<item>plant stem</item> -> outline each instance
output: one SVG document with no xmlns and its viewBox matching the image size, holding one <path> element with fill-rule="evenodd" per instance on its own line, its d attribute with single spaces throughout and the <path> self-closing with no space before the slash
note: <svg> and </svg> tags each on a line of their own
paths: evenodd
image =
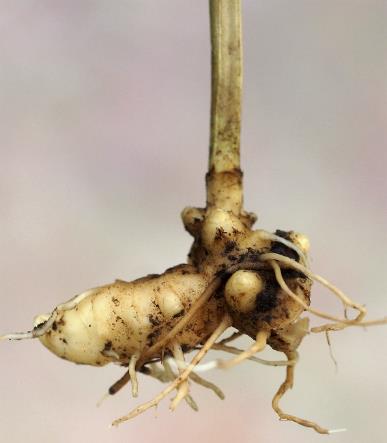
<svg viewBox="0 0 387 443">
<path fill-rule="evenodd" d="M 214 168 L 216 172 L 230 171 L 240 166 L 239 150 L 240 140 L 241 105 L 242 75 L 241 17 L 241 0 L 210 0 L 211 39 L 212 51 L 212 86 L 210 151 L 209 168 Z"/>
<path fill-rule="evenodd" d="M 207 206 L 220 208 L 240 214 L 242 207 L 242 174 L 240 170 L 240 136 L 241 114 L 242 76 L 242 49 L 241 26 L 241 0 L 210 0 L 210 16 L 212 59 L 211 127 L 210 144 L 209 169 L 207 176 Z"/>
</svg>

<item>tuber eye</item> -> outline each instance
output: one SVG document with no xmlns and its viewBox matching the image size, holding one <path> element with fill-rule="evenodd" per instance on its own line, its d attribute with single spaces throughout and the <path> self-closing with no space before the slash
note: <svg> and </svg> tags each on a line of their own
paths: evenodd
<svg viewBox="0 0 387 443">
<path fill-rule="evenodd" d="M 232 309 L 242 313 L 247 313 L 252 311 L 256 304 L 256 299 L 258 294 L 261 293 L 264 287 L 264 283 L 261 277 L 256 272 L 241 270 L 234 273 L 227 282 L 225 288 L 225 297 L 228 304 Z"/>
</svg>

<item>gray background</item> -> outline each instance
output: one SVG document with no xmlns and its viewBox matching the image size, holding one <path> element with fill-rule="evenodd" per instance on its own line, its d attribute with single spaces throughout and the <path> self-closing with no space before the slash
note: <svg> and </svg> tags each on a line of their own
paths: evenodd
<svg viewBox="0 0 387 443">
<path fill-rule="evenodd" d="M 34 314 L 47 311 L 78 292 L 119 278 L 130 279 L 161 270 L 184 260 L 191 241 L 183 229 L 178 214 L 185 205 L 203 205 L 208 139 L 209 103 L 209 38 L 207 1 L 169 0 L 92 1 L 0 0 L 0 30 L 0 318 L 1 332 L 29 329 Z M 269 229 L 293 229 L 306 233 L 312 240 L 312 267 L 368 306 L 371 318 L 387 314 L 386 251 L 387 29 L 387 1 L 370 0 L 244 0 L 245 75 L 242 164 L 245 174 L 245 207 L 259 213 L 258 227 Z M 75 366 L 54 357 L 36 341 L 0 344 L 0 440 L 10 442 L 200 442 L 321 442 L 323 437 L 291 423 L 280 423 L 271 409 L 271 397 L 283 378 L 284 368 L 269 368 L 247 363 L 227 372 L 208 373 L 227 393 L 224 403 L 196 385 L 192 391 L 202 410 L 195 414 L 183 404 L 173 415 L 168 412 L 168 400 L 160 404 L 157 413 L 150 411 L 118 429 L 108 429 L 110 421 L 161 390 L 161 385 L 140 376 L 140 399 L 133 401 L 127 389 L 96 410 L 95 403 L 122 371 L 114 366 L 101 369 Z M 332 428 L 348 427 L 348 432 L 330 437 L 330 442 L 385 442 L 387 399 L 386 327 L 367 329 L 350 329 L 332 336 L 333 348 L 340 367 L 336 376 L 323 335 L 307 337 L 302 346 L 295 387 L 283 402 L 284 409 Z M 314 286 L 313 305 L 338 314 L 342 308 L 324 289 Z"/>
</svg>

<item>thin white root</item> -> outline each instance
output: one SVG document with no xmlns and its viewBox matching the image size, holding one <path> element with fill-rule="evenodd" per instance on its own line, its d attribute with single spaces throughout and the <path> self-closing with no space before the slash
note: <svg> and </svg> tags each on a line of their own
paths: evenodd
<svg viewBox="0 0 387 443">
<path fill-rule="evenodd" d="M 168 363 L 168 358 L 162 362 L 163 366 L 162 370 L 156 363 L 149 364 L 148 370 L 144 373 L 149 376 L 163 383 L 172 382 L 176 377 L 174 373 Z M 97 405 L 98 406 L 107 398 L 112 395 L 116 393 L 125 386 L 130 379 L 128 370 L 115 384 L 111 386 L 108 393 L 104 395 L 104 396 Z M 196 403 L 193 398 L 189 394 L 184 399 L 187 403 L 194 411 L 198 411 L 198 407 Z"/>
<path fill-rule="evenodd" d="M 150 365 L 153 366 L 157 369 L 159 376 L 155 378 L 164 383 L 169 382 L 173 382 L 177 377 L 171 367 L 169 362 L 173 362 L 177 366 L 175 361 L 173 358 L 164 359 L 162 363 L 164 370 L 160 370 L 156 364 Z M 189 407 L 191 407 L 196 413 L 199 409 L 198 406 L 190 394 L 188 393 L 184 398 Z"/>
<path fill-rule="evenodd" d="M 19 332 L 7 334 L 0 336 L 0 341 L 5 340 L 20 340 L 36 338 L 35 337 L 32 330 L 27 332 Z"/>
<path fill-rule="evenodd" d="M 225 396 L 222 390 L 217 386 L 213 383 L 201 377 L 192 371 L 189 377 L 193 380 L 192 381 L 199 385 L 211 390 L 222 400 L 226 397 Z"/>
<path fill-rule="evenodd" d="M 50 315 L 47 320 L 36 326 L 33 330 L 25 332 L 20 332 L 12 333 L 0 336 L 0 340 L 18 340 L 31 339 L 39 337 L 44 335 L 50 330 L 58 315 L 58 308 L 55 309 Z"/>
<path fill-rule="evenodd" d="M 218 360 L 218 367 L 223 369 L 227 369 L 232 367 L 251 357 L 256 353 L 262 351 L 265 347 L 267 343 L 267 340 L 270 334 L 270 330 L 260 330 L 257 334 L 255 343 L 247 350 L 242 352 L 236 357 L 230 360 Z"/>
<path fill-rule="evenodd" d="M 194 370 L 190 373 L 189 378 L 194 382 L 200 385 L 213 391 L 219 398 L 223 400 L 225 396 L 221 389 L 211 382 L 201 377 L 197 374 L 199 368 L 201 368 L 201 373 L 217 367 L 217 361 L 210 361 L 210 366 L 206 363 L 201 365 L 197 365 Z M 186 369 L 187 365 L 185 362 L 170 359 L 167 361 L 172 361 L 181 370 L 179 371 Z M 210 349 L 215 349 L 213 344 L 213 347 Z"/>
<path fill-rule="evenodd" d="M 297 363 L 298 359 L 292 360 L 268 360 L 259 358 L 251 355 L 248 359 L 249 360 L 263 365 L 279 367 L 293 365 Z M 220 342 L 213 345 L 212 349 L 230 353 L 235 355 L 239 355 L 244 351 L 238 348 L 224 345 Z"/>
<path fill-rule="evenodd" d="M 342 325 L 339 323 L 330 323 L 332 324 L 327 324 L 311 328 L 311 332 L 316 333 L 318 333 L 326 331 L 337 331 L 343 329 Z M 386 325 L 387 323 L 387 317 L 385 317 L 381 319 L 351 323 L 347 326 L 354 326 L 365 327 L 382 325 Z"/>
<path fill-rule="evenodd" d="M 289 288 L 282 276 L 281 268 L 279 266 L 274 260 L 269 261 L 269 262 L 273 268 L 278 283 L 283 290 L 295 301 L 299 304 L 307 311 L 317 316 L 322 318 L 340 322 L 345 321 L 345 319 L 341 319 L 339 318 L 315 309 L 308 306 L 306 302 L 305 302 Z"/>
<path fill-rule="evenodd" d="M 330 338 L 328 329 L 327 331 L 326 329 L 325 333 L 327 344 L 328 344 L 329 352 L 332 361 L 333 361 L 335 367 L 335 371 L 337 374 L 338 370 L 338 364 L 336 359 L 334 356 L 333 352 Z"/>
<path fill-rule="evenodd" d="M 329 430 L 320 426 L 316 423 L 308 420 L 284 413 L 279 406 L 279 402 L 286 392 L 293 387 L 295 366 L 291 365 L 286 367 L 286 379 L 281 385 L 273 398 L 272 402 L 272 406 L 274 410 L 278 415 L 281 420 L 290 421 L 294 422 L 303 426 L 313 428 L 317 432 L 321 434 L 328 434 L 333 432 Z M 286 353 L 288 359 L 294 359 L 294 355 L 295 351 Z"/>
<path fill-rule="evenodd" d="M 230 343 L 230 342 L 235 340 L 243 335 L 241 332 L 235 332 L 230 335 L 230 336 L 225 338 L 218 342 L 218 344 L 225 344 Z"/>
<path fill-rule="evenodd" d="M 128 369 L 129 374 L 131 383 L 132 390 L 132 394 L 133 398 L 138 396 L 138 382 L 136 370 L 136 364 L 138 360 L 140 355 L 139 353 L 136 353 L 131 356 Z"/>
<path fill-rule="evenodd" d="M 184 361 L 184 365 L 180 363 L 178 365 L 174 358 L 165 358 L 162 363 L 163 367 L 161 369 L 157 363 L 151 363 L 146 367 L 147 371 L 143 373 L 157 380 L 162 383 L 166 383 L 173 382 L 177 376 L 171 368 L 171 363 L 177 368 L 181 366 L 184 370 L 187 366 Z M 97 402 L 97 407 L 100 407 L 105 400 L 114 395 L 124 387 L 131 379 L 128 369 L 125 374 L 110 387 L 108 392 Z M 200 377 L 193 372 L 192 372 L 189 377 L 194 382 L 204 387 L 212 390 L 219 398 L 224 399 L 224 394 L 216 385 Z M 197 412 L 199 408 L 192 396 L 188 394 L 183 398 L 186 402 L 193 410 Z M 216 365 L 216 361 L 215 363 L 214 368 Z"/>
<path fill-rule="evenodd" d="M 184 399 L 190 408 L 196 412 L 200 411 L 199 410 L 199 408 L 197 404 L 190 394 L 187 394 Z"/>
<path fill-rule="evenodd" d="M 197 365 L 192 373 L 208 372 L 209 371 L 217 368 L 217 362 L 213 360 L 208 362 L 207 362 Z M 187 364 L 183 365 L 182 365 L 181 361 L 179 364 L 175 359 L 170 358 L 165 359 L 174 366 L 179 369 L 183 368 L 184 370 L 187 366 Z M 201 349 L 200 345 L 194 349 Z"/>
<path fill-rule="evenodd" d="M 179 404 L 188 394 L 188 383 L 184 382 L 178 386 L 176 395 L 173 399 L 170 405 L 170 409 L 171 411 L 175 411 L 175 410 Z"/>
<path fill-rule="evenodd" d="M 306 256 L 302 250 L 296 245 L 292 242 L 288 240 L 273 233 L 269 232 L 265 230 L 260 230 L 258 231 L 257 231 L 262 238 L 265 239 L 275 242 L 281 243 L 291 249 L 295 251 L 299 256 L 302 261 L 307 268 L 308 266 L 308 261 Z"/>
<path fill-rule="evenodd" d="M 160 377 L 159 380 L 165 383 L 168 382 L 175 380 L 176 376 L 171 367 L 170 363 L 168 362 L 173 361 L 175 361 L 172 359 L 165 359 L 162 361 L 162 365 L 164 369 L 164 372 L 165 376 L 163 381 L 162 378 L 164 377 Z M 157 367 L 157 364 L 154 364 L 155 367 Z"/>
<path fill-rule="evenodd" d="M 333 293 L 343 302 L 344 306 L 350 307 L 357 310 L 359 313 L 355 319 L 351 320 L 344 320 L 349 322 L 356 321 L 361 321 L 366 314 L 366 309 L 361 305 L 357 303 L 352 300 L 338 288 L 322 277 L 312 272 L 304 266 L 294 260 L 279 254 L 271 253 L 267 253 L 261 255 L 260 260 L 267 261 L 271 261 L 275 260 L 291 267 L 301 272 L 311 279 L 317 281 L 327 288 Z"/>
<path fill-rule="evenodd" d="M 326 280 L 319 276 L 312 273 L 303 266 L 293 260 L 278 254 L 268 253 L 263 255 L 259 258 L 265 261 L 269 261 L 275 272 L 277 280 L 283 290 L 292 298 L 308 311 L 319 317 L 337 322 L 332 324 L 327 324 L 317 327 L 312 328 L 310 332 L 320 332 L 328 330 L 340 330 L 350 326 L 370 326 L 383 324 L 387 324 L 387 318 L 370 321 L 362 321 L 367 312 L 364 307 L 354 302 L 350 299 L 340 290 Z M 329 289 L 343 301 L 347 306 L 358 310 L 359 312 L 356 318 L 352 319 L 341 318 L 330 315 L 309 307 L 306 303 L 290 290 L 282 276 L 281 270 L 277 262 L 277 261 L 285 264 L 298 270 L 309 277 L 321 283 Z"/>
<path fill-rule="evenodd" d="M 328 434 L 332 434 L 345 432 L 348 430 L 345 428 L 341 428 L 337 429 L 333 429 L 328 431 Z"/>
<path fill-rule="evenodd" d="M 100 398 L 96 404 L 97 407 L 101 407 L 101 406 L 110 396 L 110 395 L 108 392 L 106 393 Z"/>
<path fill-rule="evenodd" d="M 231 326 L 231 320 L 229 316 L 225 316 L 218 326 L 214 331 L 200 350 L 193 358 L 188 367 L 173 382 L 153 399 L 137 407 L 127 414 L 113 421 L 112 426 L 116 426 L 132 418 L 133 418 L 149 409 L 158 405 L 162 399 L 163 399 L 189 377 L 192 371 L 195 367 L 205 356 L 215 342 L 228 327 Z"/>
<path fill-rule="evenodd" d="M 178 369 L 180 376 L 184 372 L 185 362 L 184 354 L 179 343 L 175 342 L 172 345 L 172 353 Z M 184 380 L 178 387 L 176 397 L 172 400 L 170 408 L 173 412 L 177 407 L 181 400 L 185 398 L 189 393 L 189 387 L 188 380 Z"/>
<path fill-rule="evenodd" d="M 96 289 L 91 289 L 87 291 L 74 297 L 68 301 L 59 305 L 53 310 L 51 314 L 46 314 L 48 315 L 47 319 L 40 324 L 34 327 L 33 330 L 26 332 L 13 333 L 0 336 L 0 340 L 18 340 L 31 339 L 43 336 L 50 330 L 58 315 L 61 312 L 73 309 L 84 299 L 94 292 Z"/>
</svg>

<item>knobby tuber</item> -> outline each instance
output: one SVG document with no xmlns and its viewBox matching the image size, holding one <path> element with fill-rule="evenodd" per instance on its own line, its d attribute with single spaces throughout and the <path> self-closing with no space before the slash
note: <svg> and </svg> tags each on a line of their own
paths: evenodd
<svg viewBox="0 0 387 443">
<path fill-rule="evenodd" d="M 239 157 L 242 75 L 240 1 L 210 0 L 212 55 L 212 88 L 210 162 L 207 177 L 207 203 L 205 208 L 185 208 L 182 214 L 184 226 L 194 239 L 188 262 L 169 269 L 161 275 L 151 275 L 131 282 L 119 281 L 86 292 L 55 308 L 52 313 L 38 316 L 31 332 L 10 334 L 2 337 L 10 339 L 39 338 L 42 344 L 59 357 L 76 363 L 101 366 L 111 362 L 127 367 L 125 374 L 108 391 L 112 396 L 130 380 L 134 397 L 138 392 L 137 371 L 171 384 L 155 398 L 115 421 L 116 425 L 135 416 L 158 403 L 173 390 L 178 391 L 170 406 L 174 410 L 183 398 L 194 410 L 198 407 L 190 395 L 189 380 L 210 389 L 222 399 L 224 395 L 217 386 L 198 375 L 199 363 L 211 348 L 235 354 L 233 359 L 216 361 L 211 367 L 229 368 L 247 359 L 275 366 L 286 366 L 286 379 L 273 398 L 272 406 L 281 419 L 293 421 L 322 433 L 332 432 L 313 422 L 284 413 L 279 406 L 279 400 L 293 384 L 294 369 L 298 358 L 297 349 L 309 329 L 308 318 L 300 316 L 306 311 L 332 322 L 313 328 L 312 332 L 327 332 L 353 326 L 363 326 L 386 323 L 386 319 L 365 322 L 366 310 L 326 280 L 312 272 L 308 263 L 309 240 L 303 234 L 278 230 L 274 233 L 252 229 L 256 216 L 243 210 L 242 176 Z M 314 280 L 324 285 L 339 298 L 346 310 L 342 318 L 324 313 L 310 307 L 311 285 Z M 255 354 L 268 346 L 285 354 L 287 361 L 268 361 L 257 358 Z M 249 349 L 241 350 L 227 344 L 244 333 L 255 341 Z M 227 339 L 217 340 L 231 326 L 240 331 Z M 190 364 L 185 361 L 186 352 L 197 351 Z M 348 307 L 355 309 L 358 315 L 351 319 L 346 315 Z"/>
</svg>

